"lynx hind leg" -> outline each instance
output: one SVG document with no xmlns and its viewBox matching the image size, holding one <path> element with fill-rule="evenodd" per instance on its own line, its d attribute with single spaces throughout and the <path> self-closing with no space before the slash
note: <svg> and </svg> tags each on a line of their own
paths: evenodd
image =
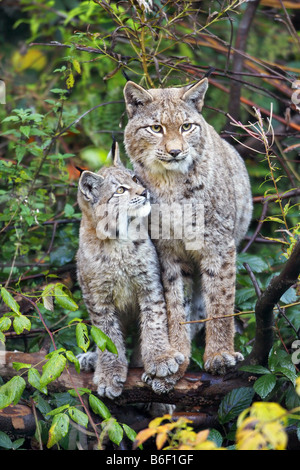
<svg viewBox="0 0 300 470">
<path fill-rule="evenodd" d="M 84 371 L 91 371 L 95 370 L 98 355 L 97 351 L 92 352 L 91 350 L 90 352 L 82 353 L 77 355 L 77 359 L 78 359 L 80 365 L 80 369 Z"/>
</svg>

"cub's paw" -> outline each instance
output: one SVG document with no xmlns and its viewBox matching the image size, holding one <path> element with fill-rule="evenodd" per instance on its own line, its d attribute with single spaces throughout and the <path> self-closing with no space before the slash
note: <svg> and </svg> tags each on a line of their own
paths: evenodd
<svg viewBox="0 0 300 470">
<path fill-rule="evenodd" d="M 88 352 L 86 353 L 78 354 L 77 357 L 78 360 L 80 365 L 80 369 L 84 371 L 88 371 L 95 370 L 95 368 L 97 360 L 98 355 L 97 352 Z"/>
<path fill-rule="evenodd" d="M 150 359 L 144 362 L 144 366 L 146 375 L 153 377 L 166 377 L 175 374 L 178 370 L 180 365 L 185 361 L 185 356 L 181 353 L 176 351 L 172 351 L 167 354 L 161 355 Z"/>
<path fill-rule="evenodd" d="M 113 369 L 109 372 L 108 371 L 104 372 L 96 373 L 95 372 L 93 380 L 97 387 L 97 391 L 98 395 L 102 397 L 106 397 L 112 399 L 112 400 L 121 395 L 123 388 L 125 382 L 127 377 L 127 369 L 117 371 Z"/>
<path fill-rule="evenodd" d="M 222 375 L 226 373 L 229 369 L 237 365 L 237 363 L 244 360 L 243 354 L 236 352 L 222 351 L 209 356 L 205 358 L 204 366 L 205 370 L 213 375 L 218 375 L 216 374 Z"/>
</svg>

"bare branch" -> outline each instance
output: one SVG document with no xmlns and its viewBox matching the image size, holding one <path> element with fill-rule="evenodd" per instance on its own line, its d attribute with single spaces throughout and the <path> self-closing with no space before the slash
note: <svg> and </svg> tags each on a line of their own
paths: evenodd
<svg viewBox="0 0 300 470">
<path fill-rule="evenodd" d="M 273 344 L 273 310 L 275 306 L 279 301 L 283 294 L 293 285 L 297 282 L 300 271 L 300 239 L 296 244 L 290 257 L 280 274 L 272 280 L 267 288 L 257 301 L 255 309 L 256 319 L 256 333 L 254 345 L 252 350 L 245 362 L 249 364 L 255 364 L 266 365 L 267 363 L 269 352 Z"/>
</svg>

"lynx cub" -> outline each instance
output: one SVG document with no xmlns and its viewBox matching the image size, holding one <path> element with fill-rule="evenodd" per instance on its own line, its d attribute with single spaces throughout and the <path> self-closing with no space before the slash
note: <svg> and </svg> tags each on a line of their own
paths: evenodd
<svg viewBox="0 0 300 470">
<path fill-rule="evenodd" d="M 185 240 L 159 239 L 155 242 L 161 266 L 166 301 L 171 345 L 182 353 L 186 358 L 190 356 L 190 327 L 180 323 L 195 318 L 195 308 L 192 316 L 186 311 L 184 293 L 194 282 L 193 295 L 197 301 L 197 292 L 201 291 L 207 317 L 206 328 L 205 368 L 212 373 L 222 373 L 242 359 L 242 355 L 234 351 L 234 328 L 233 317 L 223 317 L 233 312 L 235 296 L 235 274 L 236 248 L 246 233 L 252 213 L 252 200 L 248 175 L 242 159 L 232 146 L 222 139 L 204 119 L 201 112 L 208 83 L 206 78 L 194 85 L 177 88 L 147 90 L 132 82 L 127 82 L 124 91 L 128 120 L 125 132 L 125 146 L 133 164 L 136 175 L 150 192 L 153 204 L 190 204 L 203 208 L 203 243 L 191 250 L 186 249 Z M 177 373 L 177 379 L 182 376 L 188 364 L 188 358 Z"/>
<path fill-rule="evenodd" d="M 140 337 L 141 357 L 145 372 L 142 380 L 152 383 L 153 390 L 158 393 L 164 392 L 164 377 L 176 373 L 180 364 L 184 361 L 183 355 L 171 348 L 169 343 L 165 302 L 160 276 L 159 266 L 156 251 L 148 235 L 147 229 L 138 231 L 134 217 L 141 222 L 150 212 L 149 194 L 132 173 L 121 165 L 116 147 L 113 168 L 102 168 L 97 174 L 84 170 L 79 179 L 78 200 L 82 213 L 77 261 L 78 279 L 92 323 L 110 337 L 118 351 L 118 356 L 108 351 L 83 354 L 79 356 L 82 369 L 95 368 L 94 381 L 98 387 L 98 394 L 112 399 L 120 395 L 127 376 L 127 361 L 122 329 L 133 322 L 140 323 Z"/>
</svg>

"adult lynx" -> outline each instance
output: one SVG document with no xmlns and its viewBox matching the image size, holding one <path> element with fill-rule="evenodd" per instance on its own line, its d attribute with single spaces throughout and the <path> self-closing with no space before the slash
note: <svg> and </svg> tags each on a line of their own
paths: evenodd
<svg viewBox="0 0 300 470">
<path fill-rule="evenodd" d="M 201 113 L 208 82 L 206 78 L 193 85 L 180 88 L 154 89 L 147 90 L 132 82 L 127 82 L 124 91 L 128 120 L 125 132 L 125 145 L 134 167 L 135 172 L 150 193 L 154 204 L 175 204 L 199 206 L 203 208 L 203 243 L 192 250 L 186 249 L 185 239 L 159 239 L 155 241 L 160 262 L 167 307 L 170 341 L 173 347 L 182 352 L 186 357 L 190 357 L 190 327 L 181 323 L 195 318 L 195 307 L 191 317 L 185 306 L 185 290 L 193 286 L 194 299 L 200 289 L 208 320 L 206 326 L 205 368 L 212 373 L 223 373 L 244 357 L 234 350 L 234 319 L 228 315 L 234 312 L 236 247 L 246 233 L 252 213 L 252 200 L 248 175 L 242 159 L 232 146 L 218 136 L 215 130 L 206 122 Z M 181 367 L 177 377 L 182 376 L 188 364 L 188 359 Z"/>
<path fill-rule="evenodd" d="M 82 213 L 77 261 L 78 280 L 82 290 L 83 297 L 93 325 L 99 328 L 111 338 L 118 351 L 118 355 L 98 349 L 96 353 L 87 353 L 79 356 L 81 369 L 95 368 L 94 381 L 97 385 L 98 394 L 112 399 L 120 395 L 127 376 L 127 361 L 123 333 L 126 326 L 140 326 L 140 351 L 135 358 L 135 365 L 144 365 L 143 380 L 151 384 L 154 391 L 158 393 L 165 393 L 164 378 L 175 373 L 184 359 L 183 355 L 174 350 L 169 343 L 165 302 L 156 251 L 148 235 L 147 229 L 143 230 L 142 221 L 149 214 L 150 205 L 147 191 L 137 180 L 133 173 L 123 167 L 118 156 L 118 148 L 116 148 L 113 168 L 102 168 L 97 174 L 84 170 L 79 179 L 78 200 Z"/>
</svg>

